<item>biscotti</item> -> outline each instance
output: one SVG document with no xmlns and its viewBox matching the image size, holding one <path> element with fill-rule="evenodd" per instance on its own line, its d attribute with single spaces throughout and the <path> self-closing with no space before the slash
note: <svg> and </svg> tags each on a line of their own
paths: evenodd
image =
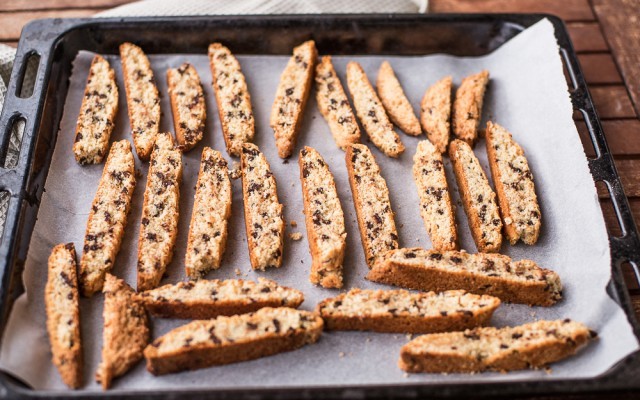
<svg viewBox="0 0 640 400">
<path fill-rule="evenodd" d="M 186 274 L 191 279 L 198 279 L 203 277 L 212 269 L 218 269 L 225 250 L 228 232 L 227 227 L 231 213 L 232 195 L 231 183 L 229 178 L 227 163 L 219 152 L 208 147 L 204 147 L 202 154 L 189 231 L 185 261 Z"/>
<path fill-rule="evenodd" d="M 375 264 L 366 278 L 372 281 L 418 290 L 438 292 L 455 289 L 465 290 L 471 293 L 491 295 L 507 302 L 544 306 L 551 306 L 562 298 L 562 284 L 558 275 L 553 271 L 539 267 L 536 263 L 530 260 L 513 261 L 505 255 L 479 253 L 473 254 L 457 251 L 442 252 L 417 248 L 404 248 L 389 252 Z"/>
<path fill-rule="evenodd" d="M 447 182 L 442 156 L 436 147 L 427 140 L 419 141 L 413 160 L 413 176 L 417 187 L 420 204 L 420 212 L 434 249 L 444 251 L 457 249 L 457 233 L 454 209 L 452 204 Z"/>
<path fill-rule="evenodd" d="M 272 108 L 270 119 L 270 125 L 274 133 L 278 155 L 282 158 L 288 158 L 293 152 L 301 125 L 305 108 L 311 89 L 317 56 L 317 52 L 314 41 L 310 40 L 294 48 L 293 54 L 281 76 Z"/>
<path fill-rule="evenodd" d="M 399 367 L 408 372 L 451 373 L 471 373 L 492 370 L 501 372 L 544 367 L 549 364 L 570 357 L 588 344 L 589 340 L 595 338 L 596 334 L 580 323 L 566 319 L 550 321 L 544 320 L 513 327 L 496 328 L 492 327 L 478 328 L 461 332 L 439 333 L 420 336 L 403 346 L 400 353 Z"/>
<path fill-rule="evenodd" d="M 140 160 L 148 160 L 150 156 L 158 133 L 161 113 L 159 93 L 154 81 L 154 75 L 149 60 L 140 47 L 130 43 L 123 43 L 120 47 L 120 53 L 125 86 L 129 118 L 135 150 Z"/>
<path fill-rule="evenodd" d="M 459 140 L 454 140 L 449 147 L 449 154 L 458 185 L 461 198 L 467 217 L 472 236 L 479 252 L 498 252 L 502 243 L 502 224 L 496 199 L 496 195 L 489 184 L 487 177 L 472 149 L 467 143 Z"/>
<path fill-rule="evenodd" d="M 302 187 L 305 222 L 312 261 L 310 281 L 326 288 L 341 288 L 343 283 L 343 262 L 346 245 L 346 233 L 343 212 L 337 192 L 333 176 L 322 156 L 314 149 L 306 146 L 300 153 L 299 159 L 300 175 Z"/>
<path fill-rule="evenodd" d="M 144 308 L 140 302 L 135 299 L 133 289 L 122 280 L 108 273 L 103 290 L 105 297 L 103 315 L 104 325 L 103 338 L 102 359 L 96 374 L 96 379 L 105 390 L 109 388 L 113 379 L 124 374 L 142 358 L 144 349 L 149 342 L 150 333 L 148 317 Z"/>
<path fill-rule="evenodd" d="M 430 142 L 437 148 L 440 153 L 446 153 L 450 138 L 451 92 L 452 94 L 452 80 L 451 76 L 447 76 L 434 84 L 426 91 L 421 102 L 421 124 Z"/>
<path fill-rule="evenodd" d="M 489 78 L 489 72 L 483 69 L 480 73 L 465 77 L 457 90 L 453 108 L 452 122 L 453 126 L 453 132 L 457 138 L 464 141 L 471 146 L 474 145 L 478 135 L 478 128 L 482 115 L 483 101 L 486 88 Z"/>
<path fill-rule="evenodd" d="M 488 122 L 485 137 L 489 163 L 498 198 L 506 235 L 511 244 L 515 244 L 519 239 L 527 244 L 532 245 L 536 243 L 539 236 L 541 224 L 541 215 L 535 190 L 533 176 L 523 150 L 506 129 L 495 123 Z"/>
<path fill-rule="evenodd" d="M 193 148 L 202 138 L 204 133 L 206 117 L 206 108 L 203 91 L 198 73 L 194 67 L 188 63 L 184 63 L 178 68 L 167 70 L 167 77 L 168 89 L 170 97 L 175 131 L 177 142 L 182 151 L 187 151 Z"/>
<path fill-rule="evenodd" d="M 251 264 L 253 269 L 264 270 L 271 267 L 280 267 L 282 262 L 284 235 L 283 207 L 278 200 L 276 181 L 266 157 L 260 151 L 256 145 L 247 143 L 243 146 L 241 158 L 242 181 L 244 205 L 245 224 Z"/>
<path fill-rule="evenodd" d="M 52 360 L 59 372 L 63 382 L 69 387 L 75 389 L 82 385 L 82 374 L 83 366 L 79 308 L 78 282 L 76 268 L 76 255 L 73 243 L 61 244 L 54 247 L 48 260 L 48 272 L 44 298 L 47 318 L 46 322 L 47 330 L 51 346 Z"/>
<path fill-rule="evenodd" d="M 134 160 L 129 141 L 123 140 L 112 144 L 89 214 L 84 242 L 83 252 L 80 263 L 80 281 L 83 294 L 88 297 L 102 289 L 105 274 L 111 270 L 120 247 L 136 181 Z"/>
<path fill-rule="evenodd" d="M 345 92 L 331 60 L 331 56 L 324 56 L 316 67 L 316 73 L 315 77 L 316 85 L 316 97 L 319 110 L 328 124 L 336 144 L 344 151 L 348 145 L 359 142 L 361 133 L 354 113 L 350 105 Z"/>
<path fill-rule="evenodd" d="M 355 144 L 348 147 L 346 153 L 346 164 L 363 247 L 367 264 L 371 268 L 378 258 L 391 250 L 398 248 L 398 236 L 389 197 L 389 190 L 372 153 L 367 146 L 360 144 Z"/>
<path fill-rule="evenodd" d="M 251 104 L 251 100 L 247 85 L 239 63 L 228 48 L 219 43 L 212 43 L 208 49 L 212 79 L 212 85 L 215 93 L 220 122 L 224 139 L 228 153 L 233 156 L 240 156 L 243 144 L 252 141 L 255 133 L 255 122 Z"/>
<path fill-rule="evenodd" d="M 79 115 L 77 121 L 76 134 L 73 149 L 76 161 L 80 164 L 97 164 L 101 163 L 108 150 L 109 140 L 115 124 L 115 119 L 118 109 L 118 89 L 115 79 L 115 73 L 106 60 L 97 54 L 93 59 L 89 72 Z"/>
<path fill-rule="evenodd" d="M 153 375 L 160 375 L 187 370 L 191 370 L 255 359 L 293 350 L 308 344 L 315 343 L 321 335 L 323 322 L 319 316 L 310 312 L 281 307 L 283 308 L 264 308 L 254 313 L 231 316 L 222 316 L 213 320 L 195 321 L 173 330 L 156 340 L 146 348 L 144 353 L 147 360 L 147 368 Z"/>
<path fill-rule="evenodd" d="M 227 316 L 252 312 L 265 307 L 284 307 L 297 308 L 304 300 L 304 296 L 301 291 L 283 286 L 279 286 L 276 282 L 259 277 L 257 282 L 236 279 L 222 280 L 203 280 L 178 283 L 174 285 L 167 285 L 148 291 L 139 293 L 138 298 L 152 315 L 167 318 L 198 319 L 210 319 L 223 315 Z"/>
<path fill-rule="evenodd" d="M 420 123 L 414 112 L 413 108 L 406 96 L 389 62 L 384 61 L 379 68 L 376 85 L 379 97 L 386 110 L 391 121 L 407 134 L 415 136 L 422 134 Z"/>
<path fill-rule="evenodd" d="M 173 139 L 169 133 L 159 133 L 151 157 L 144 197 L 138 242 L 137 287 L 139 291 L 148 290 L 158 286 L 166 270 L 167 265 L 171 262 L 177 234 L 179 214 L 180 185 L 182 177 L 182 159 L 180 150 L 174 146 Z"/>
<path fill-rule="evenodd" d="M 491 296 L 470 294 L 458 290 L 439 293 L 413 293 L 403 290 L 369 290 L 353 289 L 348 292 L 321 302 L 317 307 L 317 311 L 323 319 L 327 330 L 356 330 L 401 333 L 429 333 L 464 330 L 487 324 L 496 308 L 500 305 L 499 299 Z"/>
<path fill-rule="evenodd" d="M 393 129 L 393 125 L 390 121 L 382 104 L 361 66 L 356 62 L 349 62 L 347 66 L 347 85 L 352 97 L 354 106 L 359 119 L 372 142 L 381 151 L 388 156 L 393 157 L 397 157 L 404 152 L 405 148 L 398 135 Z"/>
</svg>

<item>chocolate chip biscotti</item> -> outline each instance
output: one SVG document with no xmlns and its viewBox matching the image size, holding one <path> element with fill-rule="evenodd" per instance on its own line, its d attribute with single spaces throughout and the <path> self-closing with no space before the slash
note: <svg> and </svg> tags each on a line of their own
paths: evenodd
<svg viewBox="0 0 640 400">
<path fill-rule="evenodd" d="M 327 288 L 341 288 L 343 283 L 343 262 L 346 245 L 346 233 L 343 212 L 337 192 L 333 176 L 321 155 L 314 148 L 306 147 L 300 152 L 299 161 L 305 219 L 307 234 L 312 260 L 310 279 L 311 282 Z"/>
<path fill-rule="evenodd" d="M 284 307 L 297 308 L 305 300 L 302 292 L 295 289 L 278 285 L 276 282 L 262 278 L 258 278 L 258 282 L 237 279 L 219 280 L 203 280 L 178 283 L 174 285 L 167 285 L 147 291 L 139 293 L 137 297 L 152 315 L 167 318 L 198 319 L 210 319 L 223 315 L 227 316 L 252 312 L 265 307 Z"/>
<path fill-rule="evenodd" d="M 141 160 L 148 160 L 158 133 L 161 114 L 159 93 L 154 81 L 154 75 L 149 60 L 140 47 L 130 43 L 123 43 L 120 47 L 120 53 L 125 86 L 129 119 L 135 149 L 138 156 Z"/>
<path fill-rule="evenodd" d="M 270 125 L 274 133 L 278 155 L 282 158 L 288 158 L 293 152 L 301 125 L 305 108 L 311 89 L 317 56 L 317 52 L 314 41 L 310 40 L 294 48 L 293 54 L 281 76 L 272 108 L 270 119 Z"/>
<path fill-rule="evenodd" d="M 428 88 L 423 97 L 421 104 L 421 124 L 429 140 L 437 149 L 442 154 L 446 153 L 450 138 L 450 122 L 451 108 L 452 80 L 451 76 L 447 76 Z"/>
<path fill-rule="evenodd" d="M 374 265 L 366 278 L 375 282 L 388 284 L 416 290 L 441 292 L 441 291 L 458 289 L 467 291 L 471 293 L 491 295 L 507 302 L 544 306 L 551 306 L 562 298 L 562 284 L 557 273 L 540 267 L 531 260 L 514 261 L 505 255 L 480 253 L 470 254 L 462 251 L 450 251 L 442 252 L 417 248 L 403 248 L 389 252 Z"/>
<path fill-rule="evenodd" d="M 478 136 L 478 127 L 482 117 L 482 112 L 484 96 L 487 85 L 489 81 L 489 72 L 484 70 L 479 73 L 465 77 L 456 92 L 456 96 L 454 101 L 452 118 L 453 132 L 457 138 L 464 141 L 471 146 L 473 146 Z"/>
<path fill-rule="evenodd" d="M 360 144 L 355 144 L 348 147 L 346 153 L 346 161 L 347 169 L 363 247 L 367 264 L 371 268 L 377 259 L 389 251 L 398 248 L 398 236 L 389 197 L 389 190 L 372 153 L 367 146 Z"/>
<path fill-rule="evenodd" d="M 463 330 L 487 324 L 496 308 L 500 305 L 500 300 L 492 296 L 468 294 L 463 291 L 448 291 L 440 293 L 411 293 L 405 290 L 369 290 L 353 289 L 348 292 L 321 302 L 317 307 L 317 311 L 323 319 L 328 330 L 360 330 L 382 332 L 409 333 L 430 333 Z"/>
<path fill-rule="evenodd" d="M 532 245 L 536 243 L 540 234 L 541 220 L 541 215 L 535 190 L 533 176 L 523 150 L 506 129 L 495 123 L 488 122 L 485 136 L 486 140 L 487 154 L 492 175 L 498 197 L 506 235 L 511 244 L 515 244 L 519 239 L 527 244 Z"/>
<path fill-rule="evenodd" d="M 596 334 L 581 323 L 565 319 L 566 320 L 539 321 L 519 326 L 501 328 L 487 327 L 459 332 L 439 333 L 420 336 L 403 346 L 400 353 L 399 367 L 408 372 L 451 373 L 470 373 L 490 370 L 499 371 L 508 371 L 532 368 L 540 368 L 573 355 L 588 344 L 589 340 L 595 338 Z"/>
<path fill-rule="evenodd" d="M 155 376 L 187 370 L 191 370 L 255 359 L 293 350 L 317 341 L 321 335 L 323 324 L 322 319 L 314 313 L 282 307 L 283 308 L 264 308 L 252 313 L 233 316 L 222 316 L 213 320 L 195 321 L 175 329 L 155 340 L 146 348 L 144 353 L 147 360 L 147 369 Z"/>
<path fill-rule="evenodd" d="M 204 133 L 206 117 L 206 108 L 203 91 L 198 73 L 194 67 L 188 63 L 184 63 L 178 68 L 174 68 L 167 70 L 167 77 L 168 89 L 170 97 L 175 131 L 177 141 L 182 151 L 187 151 L 193 148 L 202 138 Z"/>
<path fill-rule="evenodd" d="M 171 261 L 177 235 L 179 212 L 180 185 L 182 177 L 182 156 L 180 150 L 174 146 L 173 139 L 169 133 L 160 133 L 154 145 L 147 177 L 138 242 L 137 287 L 139 291 L 151 289 L 158 286 L 167 266 Z"/>
<path fill-rule="evenodd" d="M 136 181 L 134 160 L 129 141 L 123 140 L 112 144 L 89 215 L 87 225 L 82 256 L 80 262 L 80 279 L 82 291 L 85 296 L 91 296 L 96 292 L 102 289 L 105 274 L 111 270 L 120 247 Z"/>
<path fill-rule="evenodd" d="M 75 389 L 82 385 L 83 365 L 80 325 L 78 282 L 76 268 L 76 255 L 73 243 L 61 244 L 54 247 L 48 260 L 48 272 L 44 298 L 47 318 L 46 324 L 53 357 L 52 359 L 59 372 L 63 382 L 69 387 Z"/>
<path fill-rule="evenodd" d="M 412 106 L 405 94 L 389 62 L 384 61 L 379 68 L 376 86 L 381 101 L 391 120 L 404 132 L 409 135 L 415 136 L 420 135 L 422 131 L 419 120 L 415 114 Z"/>
<path fill-rule="evenodd" d="M 109 140 L 115 124 L 115 119 L 118 109 L 118 88 L 116 83 L 114 71 L 103 57 L 96 55 L 93 59 L 89 72 L 79 115 L 77 121 L 76 134 L 73 149 L 76 161 L 80 164 L 97 164 L 101 163 L 108 150 Z"/>
</svg>

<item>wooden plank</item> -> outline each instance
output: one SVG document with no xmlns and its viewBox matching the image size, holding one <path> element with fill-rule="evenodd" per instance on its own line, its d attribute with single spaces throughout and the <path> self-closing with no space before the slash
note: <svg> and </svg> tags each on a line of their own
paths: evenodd
<svg viewBox="0 0 640 400">
<path fill-rule="evenodd" d="M 73 10 L 59 10 L 37 11 L 29 11 L 5 13 L 0 13 L 0 41 L 13 41 L 18 40 L 23 26 L 28 22 L 35 19 L 46 18 L 69 18 L 88 17 L 100 11 L 102 9 L 75 9 Z"/>
<path fill-rule="evenodd" d="M 636 119 L 630 119 L 626 120 L 608 120 L 602 121 L 602 125 L 610 150 L 614 156 L 627 156 L 640 155 L 640 120 Z M 581 121 L 576 121 L 578 128 L 587 156 L 594 157 L 595 153 L 585 124 Z"/>
<path fill-rule="evenodd" d="M 617 84 L 622 83 L 622 78 L 616 66 L 612 55 L 607 53 L 596 53 L 594 54 L 579 54 L 578 57 L 583 73 L 588 84 Z"/>
<path fill-rule="evenodd" d="M 3 0 L 0 4 L 0 11 L 27 11 L 59 9 L 80 8 L 111 8 L 116 6 L 134 1 L 134 0 L 59 0 L 40 0 L 36 1 L 32 0 Z"/>
<path fill-rule="evenodd" d="M 562 1 L 554 0 L 445 0 L 429 0 L 429 8 L 431 12 L 451 13 L 548 13 L 556 15 L 567 21 L 594 21 L 595 17 L 588 0 L 564 0 Z"/>
<path fill-rule="evenodd" d="M 608 86 L 591 86 L 589 89 L 597 112 L 600 119 L 617 119 L 636 118 L 636 113 L 628 93 L 624 85 L 616 85 Z M 582 119 L 582 114 L 578 113 L 575 119 Z"/>
<path fill-rule="evenodd" d="M 626 196 L 630 198 L 640 198 L 640 159 L 634 158 L 629 159 L 616 159 L 615 162 Z M 601 199 L 609 198 L 609 194 L 603 186 L 598 186 L 598 194 Z"/>
<path fill-rule="evenodd" d="M 607 52 L 609 49 L 601 30 L 599 24 L 595 22 L 589 23 L 576 22 L 567 24 L 567 28 L 569 32 L 574 48 L 578 53 L 583 52 Z"/>
</svg>

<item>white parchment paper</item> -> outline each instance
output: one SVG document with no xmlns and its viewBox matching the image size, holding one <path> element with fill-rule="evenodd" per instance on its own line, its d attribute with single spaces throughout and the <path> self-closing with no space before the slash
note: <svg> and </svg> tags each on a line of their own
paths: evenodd
<svg viewBox="0 0 640 400">
<path fill-rule="evenodd" d="M 598 376 L 639 346 L 623 311 L 605 293 L 611 267 L 608 240 L 595 189 L 572 116 L 572 109 L 552 25 L 545 19 L 484 58 L 460 58 L 442 55 L 419 57 L 334 57 L 335 66 L 344 83 L 346 62 L 357 58 L 374 83 L 381 60 L 389 59 L 416 110 L 426 88 L 449 73 L 457 84 L 464 76 L 488 68 L 492 77 L 485 101 L 484 115 L 509 129 L 526 151 L 537 185 L 542 211 L 542 232 L 537 246 L 503 244 L 502 252 L 514 258 L 529 258 L 558 272 L 565 286 L 564 300 L 550 308 L 505 304 L 496 312 L 492 323 L 498 326 L 519 324 L 539 319 L 571 318 L 584 322 L 599 333 L 599 340 L 571 359 L 555 364 L 551 374 L 541 371 L 463 375 L 405 375 L 396 365 L 400 347 L 409 339 L 403 335 L 350 332 L 326 332 L 318 343 L 296 351 L 249 362 L 160 377 L 149 375 L 142 362 L 122 378 L 116 379 L 113 390 L 140 389 L 293 387 L 486 381 L 539 380 Z M 92 54 L 81 51 L 75 61 L 57 143 L 23 275 L 27 293 L 16 301 L 1 345 L 0 366 L 37 389 L 65 389 L 50 359 L 51 355 L 45 328 L 43 298 L 48 254 L 56 243 L 73 242 L 81 253 L 86 219 L 104 165 L 82 167 L 76 164 L 71 151 L 76 120 Z M 251 93 L 256 119 L 256 142 L 269 159 L 278 184 L 280 200 L 285 206 L 285 221 L 297 221 L 297 228 L 287 227 L 287 233 L 302 232 L 305 238 L 300 241 L 286 240 L 282 268 L 265 272 L 252 272 L 248 259 L 242 209 L 241 182 L 233 181 L 233 208 L 227 249 L 221 269 L 209 274 L 208 278 L 237 278 L 237 269 L 246 280 L 263 276 L 302 290 L 307 298 L 301 308 L 311 310 L 319 300 L 340 293 L 312 286 L 308 280 L 310 261 L 303 216 L 296 152 L 288 162 L 277 157 L 272 130 L 267 121 L 279 78 L 288 58 L 280 56 L 239 56 Z M 184 280 L 183 258 L 202 146 L 211 146 L 227 155 L 221 133 L 206 55 L 150 56 L 162 99 L 162 130 L 174 131 L 164 75 L 167 69 L 190 61 L 200 73 L 206 95 L 208 118 L 205 139 L 184 157 L 184 177 L 181 189 L 179 236 L 174 258 L 163 284 Z M 312 96 L 307 107 L 297 149 L 307 144 L 319 150 L 333 171 L 347 222 L 348 249 L 345 261 L 345 288 L 384 288 L 363 279 L 368 270 L 364 260 L 342 152 L 336 146 Z M 402 246 L 431 246 L 419 213 L 417 194 L 411 172 L 412 159 L 418 139 L 400 133 L 408 150 L 396 161 L 373 149 L 389 186 Z M 84 390 L 100 390 L 93 379 L 100 356 L 102 337 L 102 294 L 81 301 L 82 334 L 85 356 Z M 136 161 L 140 173 L 125 237 L 113 271 L 135 287 L 136 246 L 147 165 Z M 475 252 L 448 159 L 445 164 L 456 204 L 461 248 Z M 119 80 L 121 107 L 112 139 L 130 139 L 119 58 L 108 56 Z M 157 337 L 186 321 L 153 319 L 153 337 Z M 484 140 L 475 149 L 488 175 Z"/>
</svg>

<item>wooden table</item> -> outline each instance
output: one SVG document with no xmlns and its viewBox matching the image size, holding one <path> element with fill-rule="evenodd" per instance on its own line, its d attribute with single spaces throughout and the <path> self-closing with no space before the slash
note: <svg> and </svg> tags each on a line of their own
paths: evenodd
<svg viewBox="0 0 640 400">
<path fill-rule="evenodd" d="M 430 0 L 430 11 L 435 12 L 451 12 L 551 13 L 563 18 L 566 22 L 603 126 L 611 150 L 615 156 L 617 167 L 637 223 L 640 217 L 640 0 Z M 106 9 L 132 1 L 130 0 L 1 0 L 0 5 L 0 43 L 16 46 L 23 25 L 33 19 L 58 17 L 63 18 L 86 17 Z M 603 185 L 598 188 L 607 227 L 613 234 L 619 233 L 620 229 L 606 189 Z M 640 319 L 640 288 L 628 267 L 625 273 L 636 313 Z M 580 122 L 579 128 L 588 155 L 594 154 L 584 123 Z"/>
</svg>

